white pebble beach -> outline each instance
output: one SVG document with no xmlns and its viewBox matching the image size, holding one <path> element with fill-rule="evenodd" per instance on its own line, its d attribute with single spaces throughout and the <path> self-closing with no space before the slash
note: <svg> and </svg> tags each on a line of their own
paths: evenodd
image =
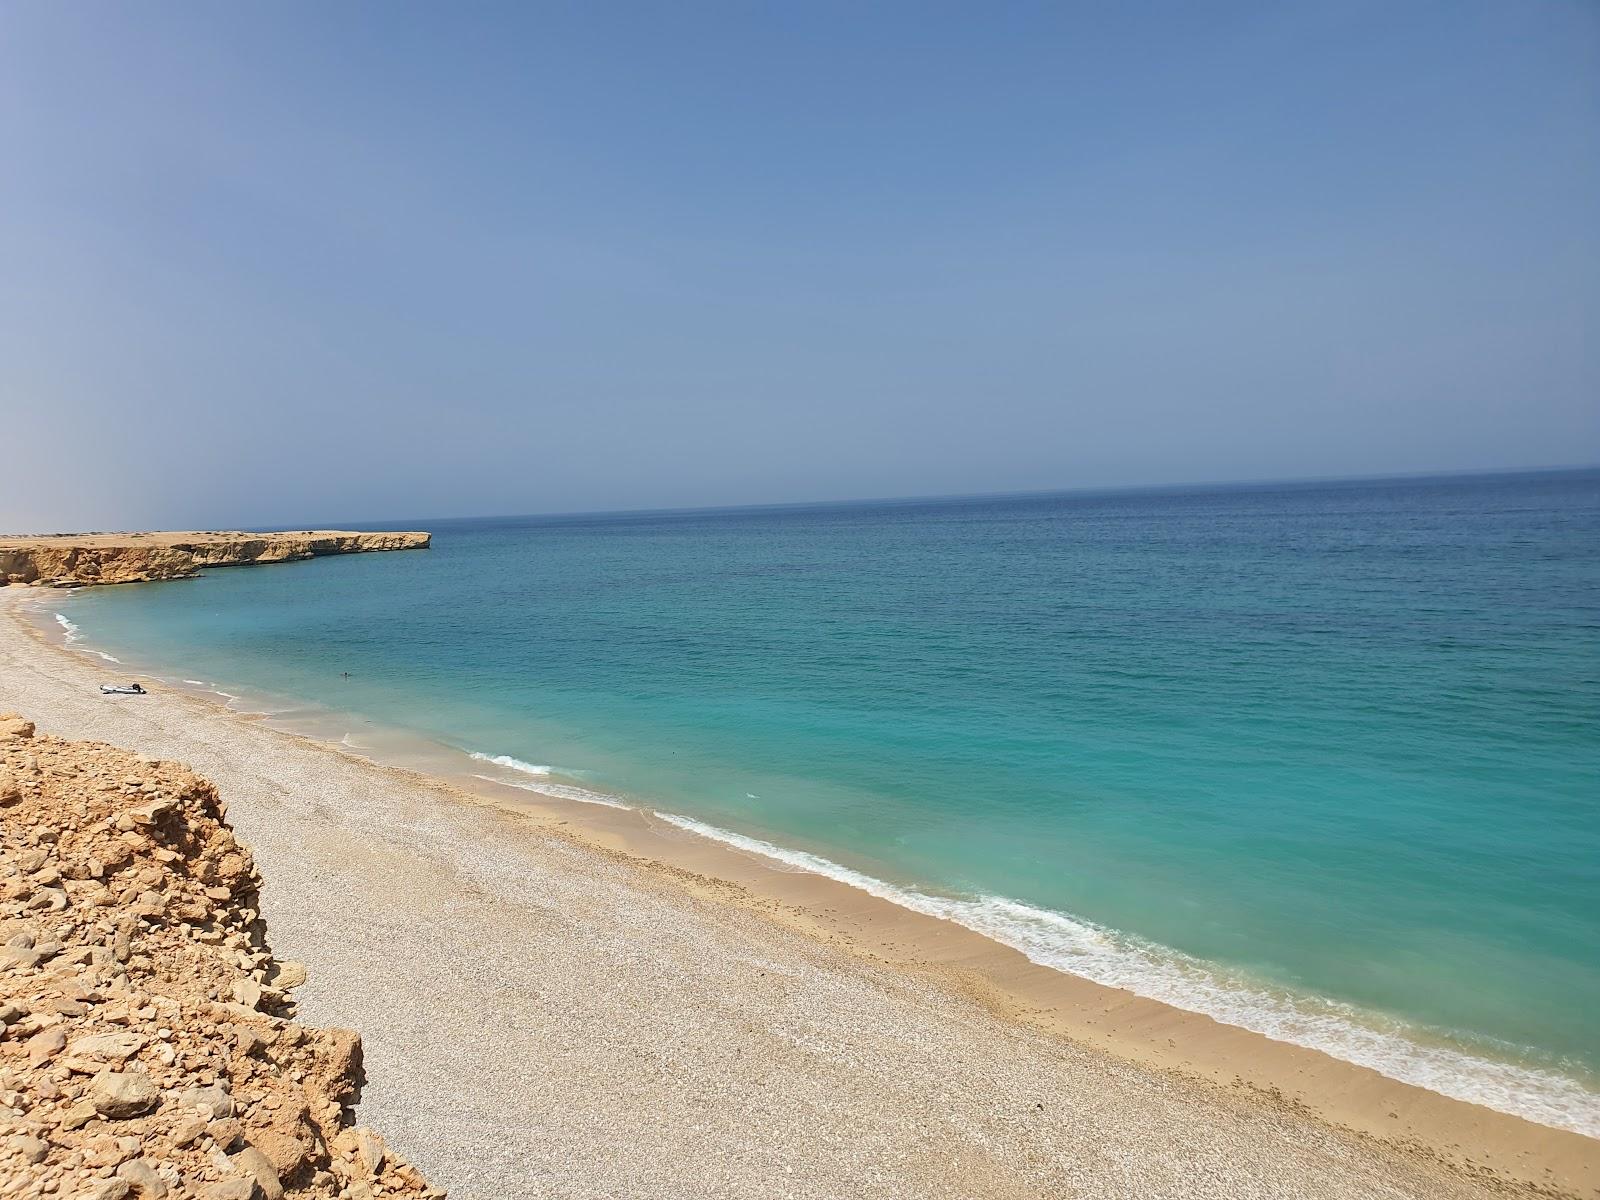
<svg viewBox="0 0 1600 1200">
<path fill-rule="evenodd" d="M 0 709 L 22 712 L 49 735 L 105 741 L 158 758 L 183 761 L 215 782 L 264 876 L 263 911 L 275 954 L 307 963 L 310 979 L 299 992 L 302 1020 L 361 1031 L 368 1077 L 358 1114 L 457 1200 L 515 1197 L 1275 1197 L 1459 1197 L 1496 1194 L 1456 1173 L 1238 1090 L 1129 1062 L 1010 1020 L 940 982 L 867 960 L 743 907 L 674 884 L 670 875 L 572 841 L 550 826 L 467 802 L 442 783 L 343 754 L 182 692 L 103 697 L 104 664 L 44 642 L 22 619 L 23 589 L 0 589 Z"/>
</svg>

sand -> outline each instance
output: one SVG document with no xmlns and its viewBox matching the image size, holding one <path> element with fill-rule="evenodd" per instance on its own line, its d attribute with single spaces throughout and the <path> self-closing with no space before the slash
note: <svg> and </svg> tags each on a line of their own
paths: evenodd
<svg viewBox="0 0 1600 1200">
<path fill-rule="evenodd" d="M 669 837 L 632 814 L 554 804 L 509 814 L 426 776 L 376 765 L 181 693 L 102 698 L 105 664 L 47 644 L 19 615 L 39 594 L 0 590 L 0 709 L 19 709 L 52 735 L 102 740 L 190 765 L 216 782 L 264 874 L 263 906 L 277 955 L 306 962 L 311 979 L 299 992 L 303 1020 L 362 1030 L 369 1078 L 358 1115 L 460 1200 L 516 1196 L 1247 1197 L 1259 1196 L 1446 1197 L 1505 1194 L 1441 1163 L 1455 1138 L 1457 1158 L 1573 1195 L 1595 1195 L 1595 1143 L 1383 1081 L 1369 1072 L 1142 1001 L 1121 1015 L 1097 1006 L 1111 992 L 1080 982 L 1044 994 L 1020 957 L 939 921 L 932 932 L 829 881 L 783 873 L 681 835 L 677 854 L 641 854 Z M 1380 1122 L 1409 1103 L 1407 1132 L 1380 1143 L 1248 1085 L 1307 1055 L 1333 1094 L 1328 1103 Z M 1089 1038 L 1090 1013 L 1122 1028 Z M 1232 1055 L 1246 1084 L 1219 1081 Z M 1150 1048 L 1172 1042 L 1169 1063 Z"/>
</svg>

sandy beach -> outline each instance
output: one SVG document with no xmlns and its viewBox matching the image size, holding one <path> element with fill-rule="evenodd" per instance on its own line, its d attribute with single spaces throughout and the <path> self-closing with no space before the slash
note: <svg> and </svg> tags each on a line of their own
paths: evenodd
<svg viewBox="0 0 1600 1200">
<path fill-rule="evenodd" d="M 543 806 L 364 760 L 170 688 L 139 698 L 104 698 L 105 664 L 51 644 L 25 616 L 47 599 L 35 591 L 0 589 L 0 710 L 17 709 L 54 736 L 95 739 L 189 765 L 215 782 L 264 874 L 263 908 L 277 954 L 309 965 L 299 1002 L 307 1020 L 363 1031 L 368 1079 L 359 1114 L 453 1196 L 1229 1196 L 1469 1197 L 1506 1191 L 1596 1195 L 1600 1144 L 1386 1080 L 1373 1072 L 1046 970 L 973 933 L 653 823 L 643 814 L 554 802 Z"/>
</svg>

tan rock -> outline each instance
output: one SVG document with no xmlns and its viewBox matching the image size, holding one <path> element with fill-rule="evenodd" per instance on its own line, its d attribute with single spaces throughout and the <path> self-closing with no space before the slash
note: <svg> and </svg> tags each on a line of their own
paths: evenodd
<svg viewBox="0 0 1600 1200">
<path fill-rule="evenodd" d="M 15 713 L 2 713 L 0 717 L 0 741 L 11 740 L 28 740 L 34 738 L 35 728 L 33 722 L 25 720 Z"/>
<path fill-rule="evenodd" d="M 167 1195 L 167 1185 L 150 1162 L 142 1158 L 136 1158 L 123 1163 L 117 1169 L 117 1176 L 129 1184 L 134 1194 L 142 1200 L 160 1200 Z"/>
<path fill-rule="evenodd" d="M 248 1146 L 233 1157 L 232 1162 L 244 1173 L 254 1180 L 265 1200 L 282 1200 L 283 1188 L 276 1170 L 268 1158 L 258 1149 L 253 1146 Z"/>
<path fill-rule="evenodd" d="M 82 1150 L 86 1160 L 90 1165 L 100 1167 L 114 1167 L 139 1154 L 140 1140 L 134 1137 L 118 1137 L 102 1134 L 90 1138 L 83 1143 Z"/>
<path fill-rule="evenodd" d="M 293 960 L 286 960 L 277 963 L 266 981 L 272 986 L 285 991 L 295 989 L 307 981 L 307 969 L 304 964 Z"/>
<path fill-rule="evenodd" d="M 27 1163 L 36 1164 L 43 1162 L 48 1155 L 49 1147 L 47 1143 L 38 1138 L 27 1135 L 17 1135 L 9 1138 L 6 1143 L 8 1152 L 17 1156 Z"/>
<path fill-rule="evenodd" d="M 198 1115 L 192 1115 L 182 1119 L 173 1126 L 169 1136 L 174 1144 L 179 1147 L 187 1146 L 206 1132 L 208 1121 L 206 1117 Z"/>
<path fill-rule="evenodd" d="M 231 1151 L 244 1140 L 244 1127 L 237 1118 L 227 1117 L 211 1121 L 204 1130 L 223 1151 Z"/>
<path fill-rule="evenodd" d="M 66 1058 L 69 1064 L 84 1061 L 102 1064 L 107 1062 L 120 1063 L 133 1056 L 146 1042 L 146 1037 L 131 1030 L 76 1038 L 69 1043 L 66 1050 Z M 90 1067 L 89 1072 L 99 1068 Z"/>
<path fill-rule="evenodd" d="M 292 1176 L 308 1158 L 310 1154 L 308 1142 L 280 1128 L 267 1128 L 253 1131 L 250 1136 L 250 1142 L 267 1157 L 280 1177 Z"/>
<path fill-rule="evenodd" d="M 89 1099 L 97 1112 L 110 1119 L 125 1119 L 139 1114 L 152 1107 L 159 1098 L 159 1090 L 144 1071 L 135 1069 L 125 1072 L 102 1071 L 90 1082 Z"/>
<path fill-rule="evenodd" d="M 224 1118 L 232 1115 L 234 1111 L 234 1101 L 227 1091 L 215 1086 L 204 1086 L 185 1090 L 178 1097 L 179 1101 L 185 1108 L 194 1110 L 210 1118 Z"/>
<path fill-rule="evenodd" d="M 79 1129 L 94 1119 L 97 1115 L 97 1111 L 94 1105 L 86 1100 L 68 1108 L 62 1116 L 60 1124 L 62 1129 L 69 1132 Z"/>
<path fill-rule="evenodd" d="M 235 981 L 233 985 L 233 994 L 236 1001 L 241 1005 L 252 1010 L 258 1008 L 262 998 L 262 990 L 260 984 L 246 976 Z"/>
<path fill-rule="evenodd" d="M 50 1060 L 65 1048 L 67 1041 L 65 1031 L 59 1027 L 52 1027 L 37 1033 L 28 1039 L 25 1046 L 30 1066 L 38 1066 Z"/>
<path fill-rule="evenodd" d="M 357 1160 L 362 1166 L 368 1176 L 377 1175 L 383 1166 L 386 1154 L 386 1144 L 369 1126 L 357 1126 L 352 1130 Z"/>
<path fill-rule="evenodd" d="M 41 954 L 30 946 L 21 946 L 7 945 L 0 948 L 0 967 L 10 964 L 30 969 L 38 966 L 42 959 Z"/>
</svg>

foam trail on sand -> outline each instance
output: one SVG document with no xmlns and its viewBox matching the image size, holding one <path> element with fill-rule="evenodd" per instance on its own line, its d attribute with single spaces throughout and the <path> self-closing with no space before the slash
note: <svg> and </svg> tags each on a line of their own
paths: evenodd
<svg viewBox="0 0 1600 1200">
<path fill-rule="evenodd" d="M 488 755 L 477 752 L 470 752 L 470 757 L 475 760 L 490 763 L 510 770 L 529 775 L 542 777 L 550 775 L 552 768 L 546 765 L 528 763 L 508 755 Z"/>
<path fill-rule="evenodd" d="M 65 644 L 72 645 L 81 641 L 81 628 L 63 614 L 58 612 L 53 616 L 63 629 Z M 102 660 L 113 663 L 120 663 L 121 660 L 103 651 L 95 650 L 91 652 L 95 654 Z"/>
<path fill-rule="evenodd" d="M 956 923 L 1017 950 L 1033 962 L 1349 1061 L 1411 1085 L 1592 1137 L 1600 1136 L 1600 1104 L 1581 1083 L 1552 1071 L 1478 1057 L 1458 1048 L 1412 1039 L 1401 1024 L 1319 997 L 1298 996 L 1241 978 L 1230 978 L 1214 967 L 1174 950 L 1101 927 L 1094 923 L 999 896 L 942 897 L 891 884 L 813 854 L 781 847 L 676 814 L 655 812 L 660 819 L 688 831 L 807 872 L 831 878 L 911 910 Z"/>
<path fill-rule="evenodd" d="M 574 786 L 547 782 L 527 784 L 499 779 L 476 773 L 475 778 L 550 797 L 626 810 L 632 806 L 602 794 Z"/>
</svg>

